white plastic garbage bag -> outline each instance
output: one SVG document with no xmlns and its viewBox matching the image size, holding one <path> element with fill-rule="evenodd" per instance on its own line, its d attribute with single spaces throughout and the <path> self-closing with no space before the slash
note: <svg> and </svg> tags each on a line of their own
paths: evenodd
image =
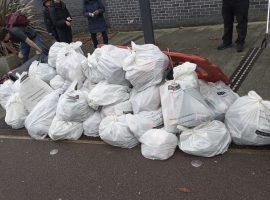
<svg viewBox="0 0 270 200">
<path fill-rule="evenodd" d="M 123 60 L 129 56 L 130 54 L 129 50 L 121 48 L 111 45 L 104 45 L 101 49 L 101 55 L 98 62 L 98 69 L 103 75 L 107 81 L 108 83 L 113 84 L 125 85 L 129 85 L 129 83 L 125 78 L 125 71 L 123 70 L 123 66 L 122 64 Z"/>
<path fill-rule="evenodd" d="M 135 136 L 136 138 L 140 139 L 141 136 L 146 132 L 151 129 L 161 126 L 163 123 L 163 117 L 161 108 L 156 111 L 144 111 L 137 114 L 131 115 L 133 114 L 127 114 L 126 117 L 127 123 L 131 131 Z"/>
<path fill-rule="evenodd" d="M 224 121 L 225 115 L 225 114 L 230 106 L 239 98 L 238 94 L 233 92 L 231 88 L 221 81 L 214 83 L 202 83 L 202 81 L 200 81 L 200 92 L 210 107 L 211 107 L 215 114 L 215 119 L 222 121 Z"/>
<path fill-rule="evenodd" d="M 98 112 L 96 112 L 92 115 L 84 122 L 83 123 L 84 135 L 92 137 L 98 137 L 99 135 L 99 126 L 102 120 L 100 112 L 96 111 Z"/>
<path fill-rule="evenodd" d="M 103 119 L 100 125 L 99 129 L 99 133 L 102 140 L 111 145 L 123 148 L 132 148 L 136 146 L 139 143 L 135 136 L 132 134 L 127 124 L 125 115 L 123 115 L 118 117 L 116 116 L 109 116 Z"/>
<path fill-rule="evenodd" d="M 92 82 L 88 79 L 87 78 L 83 84 L 82 88 L 80 88 L 80 90 L 86 92 L 86 93 L 90 93 L 94 88 L 97 84 L 96 84 Z"/>
<path fill-rule="evenodd" d="M 109 84 L 105 81 L 103 81 L 96 85 L 96 87 L 89 93 L 88 98 L 88 102 L 91 107 L 95 109 L 97 109 L 98 106 L 106 106 L 122 102 L 128 100 L 130 95 L 129 96 L 130 89 L 129 87 L 121 85 L 117 85 Z"/>
<path fill-rule="evenodd" d="M 129 101 L 131 102 L 133 110 L 135 114 L 140 112 L 143 111 L 151 111 L 156 110 L 161 107 L 161 101 L 159 91 L 159 87 L 161 86 L 152 86 L 140 92 L 138 92 L 134 89 L 132 89 L 130 95 L 130 99 Z"/>
<path fill-rule="evenodd" d="M 270 101 L 264 101 L 255 91 L 250 91 L 247 96 L 243 96 L 236 100 L 232 106 L 230 107 L 225 116 L 225 123 L 232 137 L 233 142 L 240 145 L 253 145 L 257 146 L 264 145 L 270 145 Z"/>
<path fill-rule="evenodd" d="M 78 140 L 81 136 L 83 133 L 83 124 L 79 122 L 69 122 L 60 120 L 57 116 L 53 119 L 53 120 L 51 125 L 49 129 L 49 137 L 53 140 Z"/>
<path fill-rule="evenodd" d="M 156 160 L 165 160 L 169 158 L 174 154 L 176 147 L 178 143 L 178 138 L 173 134 L 160 129 L 151 129 L 141 136 L 140 140 L 141 144 L 141 152 L 144 157 L 149 159 Z"/>
<path fill-rule="evenodd" d="M 60 75 L 56 75 L 50 82 L 50 86 L 54 89 L 56 90 L 59 89 L 63 89 L 61 90 L 66 91 L 71 84 L 71 82 L 63 79 Z"/>
<path fill-rule="evenodd" d="M 19 93 L 21 84 L 21 78 L 27 74 L 27 72 L 22 72 L 21 74 L 17 73 L 16 72 L 17 79 L 14 83 L 13 85 L 13 89 L 15 93 Z"/>
<path fill-rule="evenodd" d="M 132 48 L 130 56 L 126 58 L 123 64 L 123 68 L 126 72 L 126 79 L 130 81 L 130 82 L 134 87 L 137 91 L 142 91 L 151 86 L 157 85 L 163 81 L 164 77 L 164 73 L 166 69 L 169 62 L 168 58 L 157 46 L 150 44 L 141 45 L 137 45 L 133 42 L 131 42 Z"/>
<path fill-rule="evenodd" d="M 175 81 L 169 81 L 160 87 L 160 92 L 162 109 L 165 127 L 166 131 L 173 133 L 178 133 L 177 125 L 181 125 L 187 127 L 194 127 L 208 121 L 213 120 L 214 114 L 210 108 L 206 103 L 201 95 L 197 89 L 191 88 L 186 89 L 182 89 L 180 84 Z"/>
<path fill-rule="evenodd" d="M 80 84 L 81 86 L 85 79 L 81 66 L 81 63 L 86 59 L 85 56 L 80 53 L 76 52 L 77 48 L 80 48 L 81 42 L 77 42 L 65 47 L 61 49 L 58 53 L 56 64 L 56 72 L 66 80 L 73 81 L 78 81 L 79 85 Z"/>
<path fill-rule="evenodd" d="M 0 84 L 0 102 L 1 106 L 5 109 L 7 103 L 9 99 L 12 95 L 14 92 L 13 87 L 13 83 L 14 85 L 13 81 L 9 80 L 6 81 L 2 84 Z"/>
<path fill-rule="evenodd" d="M 22 103 L 18 93 L 14 93 L 9 99 L 6 105 L 6 111 L 5 122 L 14 129 L 19 129 L 24 127 L 24 123 L 26 118 L 28 114 L 25 108 L 24 107 L 23 103 Z"/>
<path fill-rule="evenodd" d="M 49 66 L 54 67 L 52 68 L 56 68 L 56 61 L 59 51 L 63 48 L 69 45 L 69 44 L 62 42 L 55 42 L 50 48 L 48 56 L 48 62 Z"/>
<path fill-rule="evenodd" d="M 173 68 L 173 76 L 175 81 L 176 79 L 179 84 L 180 82 L 181 87 L 185 89 L 191 87 L 199 90 L 198 76 L 197 75 L 195 71 L 197 66 L 196 64 L 188 62 L 183 63 L 183 64 Z"/>
<path fill-rule="evenodd" d="M 216 155 L 222 154 L 226 152 L 231 142 L 231 137 L 228 131 L 223 123 L 219 121 L 213 121 L 211 122 L 207 122 L 196 127 L 192 129 L 186 129 L 182 127 L 177 127 L 182 131 L 180 134 L 179 148 L 183 151 L 189 154 L 198 156 L 207 157 L 212 157 Z"/>
<path fill-rule="evenodd" d="M 54 118 L 56 113 L 57 104 L 59 100 L 60 92 L 58 91 L 54 91 L 48 95 L 43 98 L 34 108 L 28 116 L 25 121 L 25 126 L 28 131 L 29 135 L 35 139 L 40 140 L 44 139 L 48 134 L 49 133 L 49 129 Z"/>
<path fill-rule="evenodd" d="M 29 112 L 31 112 L 33 109 L 44 97 L 52 92 L 53 92 L 53 90 L 48 84 L 41 80 L 34 77 L 29 77 L 26 75 L 21 78 L 21 83 L 19 92 L 20 96 L 21 99 L 25 107 L 28 111 Z"/>
<path fill-rule="evenodd" d="M 79 122 L 84 122 L 90 115 L 94 113 L 94 112 L 89 106 L 87 102 L 87 95 L 83 92 L 79 90 L 76 90 L 77 85 L 76 81 L 71 84 L 71 85 L 65 93 L 60 97 L 56 112 L 57 116 L 60 120 L 66 121 Z"/>
<path fill-rule="evenodd" d="M 134 113 L 133 112 L 132 106 L 130 101 L 125 101 L 123 102 L 107 106 L 102 107 L 101 114 L 102 118 L 104 118 L 108 116 L 114 115 L 119 116 L 130 113 Z"/>
<path fill-rule="evenodd" d="M 92 55 L 88 54 L 88 58 L 83 61 L 81 66 L 84 74 L 90 81 L 94 83 L 98 83 L 106 78 L 104 76 L 98 69 L 98 61 L 102 53 L 100 48 L 97 48 L 93 53 Z"/>
<path fill-rule="evenodd" d="M 43 63 L 38 62 L 40 61 L 33 61 L 31 65 L 28 72 L 30 77 L 32 76 L 42 80 L 47 83 L 50 83 L 50 80 L 54 78 L 56 75 L 56 70 L 48 65 L 49 64 Z"/>
</svg>

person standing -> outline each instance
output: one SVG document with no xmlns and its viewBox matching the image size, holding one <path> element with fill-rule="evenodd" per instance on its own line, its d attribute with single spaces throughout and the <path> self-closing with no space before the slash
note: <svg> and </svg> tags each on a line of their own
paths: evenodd
<svg viewBox="0 0 270 200">
<path fill-rule="evenodd" d="M 222 13 L 224 24 L 224 33 L 222 38 L 223 42 L 223 43 L 218 46 L 216 49 L 221 50 L 232 47 L 232 39 L 233 29 L 234 17 L 236 18 L 237 22 L 238 23 L 236 27 L 238 36 L 236 42 L 237 46 L 236 48 L 237 52 L 242 52 L 244 49 L 244 45 L 247 33 L 248 17 L 249 4 L 249 0 L 223 0 L 222 3 Z"/>
<path fill-rule="evenodd" d="M 56 41 L 59 41 L 59 39 L 58 35 L 56 31 L 56 29 L 53 24 L 52 19 L 51 20 L 49 9 L 52 5 L 52 0 L 43 0 L 44 12 L 43 10 L 44 22 L 45 26 L 48 33 L 50 35 L 54 37 Z"/>
<path fill-rule="evenodd" d="M 53 0 L 51 5 L 49 8 L 48 6 L 50 18 L 55 29 L 59 40 L 59 42 L 63 42 L 70 43 L 72 42 L 72 30 L 71 28 L 72 18 L 64 2 L 60 0 Z"/>
<path fill-rule="evenodd" d="M 86 18 L 87 16 L 88 22 L 88 27 L 90 34 L 91 32 L 91 36 L 94 46 L 94 48 L 97 48 L 98 42 L 97 37 L 97 33 L 101 32 L 102 33 L 103 41 L 104 44 L 108 44 L 108 40 L 107 27 L 103 14 L 105 12 L 105 8 L 101 1 L 99 0 L 84 0 L 83 5 L 83 13 Z"/>
<path fill-rule="evenodd" d="M 36 31 L 30 26 L 14 26 L 9 30 L 5 28 L 0 29 L 0 42 L 3 41 L 6 45 L 8 49 L 9 49 L 21 59 L 22 59 L 23 63 L 27 62 L 29 58 L 30 49 L 33 48 L 35 51 L 36 55 L 40 56 L 41 63 L 42 62 L 46 62 L 46 57 L 47 57 L 42 51 L 42 45 L 40 37 Z M 19 51 L 16 51 L 13 47 L 13 46 L 11 42 L 18 43 L 20 44 Z"/>
</svg>

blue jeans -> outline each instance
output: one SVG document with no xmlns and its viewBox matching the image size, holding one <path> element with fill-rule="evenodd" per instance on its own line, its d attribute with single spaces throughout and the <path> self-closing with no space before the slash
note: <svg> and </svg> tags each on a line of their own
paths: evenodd
<svg viewBox="0 0 270 200">
<path fill-rule="evenodd" d="M 29 55 L 31 47 L 25 42 L 21 42 L 20 45 L 20 50 L 23 56 L 23 60 L 22 58 L 23 63 L 27 62 L 29 58 Z M 42 49 L 42 45 L 41 40 L 39 35 L 36 36 L 36 37 L 32 39 L 33 42 L 41 49 Z M 43 50 L 40 56 L 40 61 L 42 62 L 46 62 L 47 57 L 44 53 Z"/>
</svg>

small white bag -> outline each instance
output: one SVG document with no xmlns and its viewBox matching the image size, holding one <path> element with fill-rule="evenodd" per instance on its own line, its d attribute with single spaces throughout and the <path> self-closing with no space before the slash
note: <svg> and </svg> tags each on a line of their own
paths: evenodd
<svg viewBox="0 0 270 200">
<path fill-rule="evenodd" d="M 132 148 L 136 146 L 139 143 L 135 136 L 132 134 L 127 124 L 126 117 L 127 116 L 123 115 L 118 117 L 116 116 L 109 116 L 103 119 L 100 125 L 99 129 L 99 133 L 102 140 L 111 145 L 123 148 Z"/>
<path fill-rule="evenodd" d="M 57 105 L 59 100 L 60 92 L 58 91 L 54 91 L 48 95 L 43 98 L 34 108 L 30 113 L 26 119 L 25 122 L 25 126 L 30 136 L 37 140 L 40 140 L 45 138 L 49 132 L 50 127 L 54 117 L 55 117 Z"/>
<path fill-rule="evenodd" d="M 50 67 L 56 68 L 56 62 L 59 51 L 63 48 L 69 45 L 69 44 L 62 42 L 55 42 L 50 48 L 48 56 L 48 63 Z"/>
<path fill-rule="evenodd" d="M 214 119 L 214 113 L 206 103 L 201 95 L 197 89 L 191 88 L 186 89 L 182 89 L 180 84 L 175 81 L 169 81 L 160 87 L 160 92 L 162 109 L 164 121 L 165 128 L 167 132 L 174 133 L 178 133 L 177 125 L 181 125 L 187 127 L 194 127 L 199 125 L 203 123 Z"/>
<path fill-rule="evenodd" d="M 54 90 L 61 89 L 64 91 L 66 91 L 69 87 L 71 84 L 71 82 L 63 79 L 60 75 L 56 75 L 50 82 L 50 85 Z"/>
<path fill-rule="evenodd" d="M 29 73 L 28 71 L 30 77 L 32 76 L 42 80 L 47 83 L 50 83 L 50 80 L 54 78 L 56 75 L 56 70 L 48 65 L 49 64 L 43 63 L 39 63 L 39 61 L 33 61 L 29 69 Z"/>
<path fill-rule="evenodd" d="M 96 112 L 92 115 L 84 122 L 83 123 L 84 135 L 92 137 L 98 137 L 99 135 L 99 126 L 102 120 L 100 112 L 96 111 L 98 112 Z"/>
<path fill-rule="evenodd" d="M 7 103 L 9 99 L 12 95 L 14 92 L 13 87 L 13 83 L 14 85 L 13 81 L 9 80 L 6 81 L 2 84 L 0 84 L 0 103 L 3 108 L 3 109 L 7 109 L 5 108 Z"/>
<path fill-rule="evenodd" d="M 24 123 L 28 113 L 24 107 L 23 103 L 22 103 L 18 93 L 16 93 L 10 97 L 6 105 L 6 111 L 5 122 L 14 129 L 19 129 L 24 127 Z"/>
<path fill-rule="evenodd" d="M 81 66 L 84 74 L 90 81 L 94 83 L 98 83 L 106 78 L 104 76 L 98 69 L 98 61 L 102 53 L 100 48 L 97 48 L 93 53 L 92 55 L 88 54 L 88 58 L 83 61 Z"/>
<path fill-rule="evenodd" d="M 66 121 L 79 122 L 84 122 L 90 115 L 94 113 L 94 109 L 93 111 L 89 106 L 87 102 L 87 95 L 83 92 L 79 90 L 76 90 L 77 85 L 76 81 L 71 84 L 71 85 L 67 91 L 60 97 L 56 112 L 57 116 L 60 120 Z"/>
<path fill-rule="evenodd" d="M 223 123 L 219 121 L 213 121 L 211 122 L 207 122 L 196 127 L 192 129 L 186 129 L 182 127 L 177 127 L 182 131 L 180 134 L 179 148 L 183 151 L 189 154 L 198 156 L 207 157 L 212 157 L 216 155 L 222 154 L 226 152 L 231 142 L 231 137 L 228 131 Z"/>
<path fill-rule="evenodd" d="M 161 106 L 161 101 L 159 91 L 159 87 L 161 86 L 152 86 L 140 92 L 138 92 L 134 89 L 132 89 L 130 95 L 130 99 L 129 101 L 131 102 L 133 110 L 135 114 L 140 112 L 143 111 L 151 111 L 159 109 Z"/>
<path fill-rule="evenodd" d="M 53 140 L 78 140 L 81 136 L 83 132 L 83 124 L 79 122 L 69 122 L 60 120 L 57 116 L 53 119 L 53 120 L 49 130 L 49 137 Z"/>
<path fill-rule="evenodd" d="M 255 91 L 250 91 L 247 96 L 243 96 L 236 100 L 232 106 L 230 107 L 225 116 L 225 123 L 232 137 L 233 142 L 240 145 L 253 145 L 257 146 L 264 145 L 270 145 L 270 101 L 264 101 Z"/>
<path fill-rule="evenodd" d="M 140 139 L 141 136 L 147 131 L 154 128 L 161 126 L 163 123 L 163 117 L 161 108 L 156 111 L 144 111 L 137 114 L 131 115 L 133 114 L 127 114 L 126 117 L 127 123 L 131 131 L 135 136 L 136 138 Z"/>
<path fill-rule="evenodd" d="M 129 87 L 121 85 L 117 85 L 109 84 L 105 81 L 103 81 L 96 85 L 96 87 L 89 93 L 88 98 L 88 103 L 93 109 L 97 109 L 100 106 L 106 106 L 119 103 L 124 101 L 128 100 L 130 95 L 129 96 L 130 89 Z"/>
<path fill-rule="evenodd" d="M 169 158 L 174 154 L 178 141 L 178 139 L 174 134 L 166 132 L 165 130 L 157 129 L 151 129 L 144 134 L 140 137 L 141 147 L 141 152 L 144 157 L 149 159 L 156 160 L 165 160 Z"/>
<path fill-rule="evenodd" d="M 108 116 L 114 115 L 119 116 L 130 113 L 133 113 L 132 106 L 130 101 L 125 101 L 123 102 L 107 106 L 102 107 L 101 114 L 102 118 L 104 118 Z"/>
</svg>

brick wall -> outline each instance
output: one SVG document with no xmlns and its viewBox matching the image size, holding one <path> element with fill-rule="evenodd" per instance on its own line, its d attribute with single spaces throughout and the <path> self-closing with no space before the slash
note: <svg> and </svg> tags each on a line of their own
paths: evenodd
<svg viewBox="0 0 270 200">
<path fill-rule="evenodd" d="M 151 8 L 154 27 L 158 28 L 184 26 L 199 25 L 222 23 L 221 10 L 222 0 L 150 0 L 151 4 Z M 141 23 L 139 4 L 139 0 L 103 0 L 106 8 L 106 14 L 107 22 L 111 28 L 118 30 L 133 30 L 140 29 Z M 87 25 L 86 20 L 82 15 L 82 0 L 64 0 L 74 19 L 73 30 L 76 32 L 87 30 Z M 249 20 L 252 21 L 265 20 L 267 11 L 267 0 L 250 0 Z M 39 9 L 41 0 L 35 0 L 35 3 Z"/>
</svg>

